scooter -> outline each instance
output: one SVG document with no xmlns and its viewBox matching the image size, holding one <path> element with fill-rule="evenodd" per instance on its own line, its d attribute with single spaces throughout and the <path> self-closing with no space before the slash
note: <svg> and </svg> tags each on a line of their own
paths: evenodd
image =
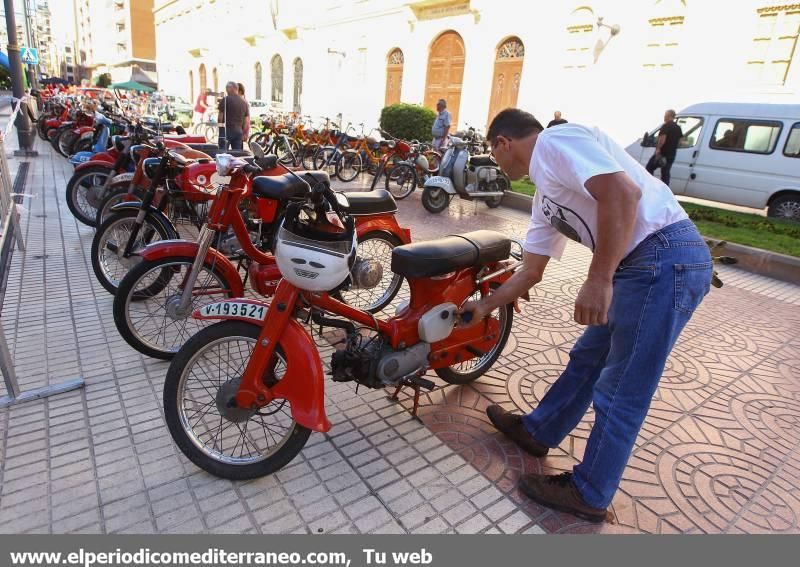
<svg viewBox="0 0 800 567">
<path fill-rule="evenodd" d="M 95 128 L 93 132 L 82 135 L 75 145 L 76 151 L 69 159 L 70 163 L 75 167 L 82 163 L 90 161 L 95 155 L 107 150 L 111 131 L 111 126 L 115 123 L 110 119 L 98 112 L 95 117 Z M 91 149 L 85 150 L 81 150 L 86 143 L 89 143 Z"/>
<path fill-rule="evenodd" d="M 454 136 L 451 140 L 451 145 L 443 157 L 440 168 L 441 175 L 431 177 L 426 180 L 421 200 L 425 209 L 432 213 L 440 213 L 447 208 L 452 197 L 457 195 L 466 200 L 485 200 L 490 209 L 499 206 L 505 192 L 510 189 L 510 179 L 497 165 L 494 159 L 489 155 L 470 156 L 467 142 Z"/>
</svg>

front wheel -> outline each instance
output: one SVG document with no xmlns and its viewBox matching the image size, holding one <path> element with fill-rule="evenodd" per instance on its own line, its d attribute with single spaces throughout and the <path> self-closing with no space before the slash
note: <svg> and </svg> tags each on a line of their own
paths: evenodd
<svg viewBox="0 0 800 567">
<path fill-rule="evenodd" d="M 121 281 L 128 271 L 141 261 L 141 257 L 135 254 L 125 258 L 124 251 L 133 231 L 139 210 L 134 208 L 113 213 L 97 230 L 92 241 L 91 252 L 91 261 L 94 273 L 100 284 L 111 294 L 115 294 Z M 170 232 L 150 214 L 147 214 L 131 249 L 137 251 L 154 242 L 178 237 L 177 233 Z"/>
<path fill-rule="evenodd" d="M 77 220 L 88 226 L 96 226 L 97 211 L 103 199 L 103 190 L 108 177 L 114 173 L 110 166 L 93 166 L 75 173 L 67 183 L 66 192 L 67 206 Z"/>
<path fill-rule="evenodd" d="M 500 175 L 496 180 L 492 189 L 492 191 L 499 191 L 504 192 L 510 190 L 510 182 L 504 176 Z M 486 203 L 489 208 L 495 208 L 499 207 L 502 201 L 503 197 L 501 194 L 501 196 L 493 197 L 487 199 Z"/>
<path fill-rule="evenodd" d="M 387 174 L 385 181 L 385 187 L 392 195 L 396 200 L 401 200 L 409 196 L 415 190 L 417 183 L 416 168 L 409 164 L 403 163 L 393 167 Z"/>
<path fill-rule="evenodd" d="M 349 150 L 344 152 L 340 158 L 336 163 L 336 176 L 343 182 L 349 182 L 354 180 L 358 175 L 362 168 L 362 158 L 359 152 L 353 150 Z"/>
<path fill-rule="evenodd" d="M 304 169 L 309 170 L 313 170 L 315 165 L 314 161 L 315 155 L 319 148 L 319 144 L 308 144 L 302 148 L 302 165 Z"/>
<path fill-rule="evenodd" d="M 458 363 L 446 368 L 435 369 L 436 374 L 446 382 L 450 384 L 461 385 L 472 382 L 487 372 L 501 355 L 511 333 L 514 313 L 513 304 L 510 303 L 499 307 L 487 317 L 497 320 L 499 328 L 499 335 L 494 345 L 489 351 L 464 362 Z M 477 290 L 468 300 L 479 300 L 483 294 Z M 499 286 L 491 286 L 494 288 Z"/>
<path fill-rule="evenodd" d="M 330 177 L 335 176 L 336 172 L 337 163 L 341 155 L 334 147 L 320 147 L 317 151 L 314 157 L 314 169 L 324 171 L 328 173 Z"/>
<path fill-rule="evenodd" d="M 96 226 L 100 226 L 107 218 L 113 214 L 112 208 L 118 204 L 125 202 L 141 202 L 143 198 L 143 191 L 136 186 L 131 194 L 130 189 L 130 181 L 125 181 L 113 183 L 108 187 L 105 198 L 101 203 L 97 210 L 96 221 Z"/>
<path fill-rule="evenodd" d="M 768 211 L 768 216 L 771 217 L 800 222 L 800 194 L 796 193 L 789 194 L 777 197 L 769 206 Z"/>
<path fill-rule="evenodd" d="M 421 200 L 424 208 L 431 213 L 437 214 L 442 212 L 448 207 L 450 198 L 447 192 L 440 188 L 436 187 L 426 187 L 423 191 Z"/>
<path fill-rule="evenodd" d="M 113 308 L 114 322 L 121 336 L 131 347 L 150 357 L 168 360 L 174 356 L 190 337 L 208 325 L 207 321 L 192 318 L 192 312 L 210 303 L 233 297 L 232 287 L 221 270 L 214 265 L 203 265 L 192 289 L 192 299 L 186 310 L 180 310 L 181 299 L 194 259 L 190 257 L 173 257 L 152 261 L 143 261 L 131 269 L 121 281 L 114 299 Z"/>
<path fill-rule="evenodd" d="M 163 398 L 165 419 L 172 438 L 181 451 L 196 465 L 210 474 L 232 480 L 253 479 L 271 474 L 281 469 L 299 454 L 309 438 L 311 430 L 294 422 L 288 400 L 277 399 L 260 409 L 238 408 L 232 402 L 238 390 L 243 371 L 249 361 L 261 329 L 257 325 L 235 321 L 225 321 L 207 327 L 189 339 L 172 360 L 165 379 Z M 286 373 L 287 361 L 282 349 L 278 347 L 262 378 L 267 387 L 276 385 Z"/>
</svg>

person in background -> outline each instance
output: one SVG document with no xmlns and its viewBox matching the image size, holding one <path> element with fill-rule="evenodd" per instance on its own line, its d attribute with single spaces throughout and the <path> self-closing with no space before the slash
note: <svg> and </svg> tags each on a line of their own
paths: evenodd
<svg viewBox="0 0 800 567">
<path fill-rule="evenodd" d="M 446 148 L 452 121 L 452 117 L 450 113 L 446 108 L 447 104 L 444 99 L 440 99 L 436 106 L 438 114 L 432 125 L 433 149 L 440 150 Z"/>
<path fill-rule="evenodd" d="M 245 126 L 243 132 L 243 141 L 248 139 L 250 131 L 251 123 L 251 119 L 248 112 L 245 122 Z M 241 83 L 237 83 L 239 94 L 248 106 L 249 110 L 249 105 L 246 98 L 245 93 L 245 86 Z"/>
<path fill-rule="evenodd" d="M 661 169 L 661 180 L 667 185 L 669 185 L 671 167 L 675 159 L 677 150 L 680 140 L 683 136 L 682 130 L 675 121 L 676 113 L 673 109 L 665 111 L 664 118 L 664 123 L 660 129 L 657 140 L 655 152 L 646 165 L 646 170 L 652 175 L 656 169 Z"/>
<path fill-rule="evenodd" d="M 192 121 L 193 125 L 203 123 L 205 114 L 208 109 L 207 97 L 210 89 L 205 89 L 201 89 L 196 101 L 194 109 Z"/>
<path fill-rule="evenodd" d="M 568 121 L 567 120 L 562 118 L 562 113 L 559 111 L 555 111 L 554 114 L 554 119 L 552 120 L 548 123 L 547 128 L 549 128 L 558 125 L 568 123 Z"/>
<path fill-rule="evenodd" d="M 247 104 L 239 94 L 239 88 L 236 82 L 230 81 L 226 84 L 226 95 L 220 101 L 218 109 L 218 122 L 220 125 L 219 147 L 223 150 L 231 149 L 236 150 L 242 150 L 243 146 L 243 134 L 245 125 L 249 117 L 249 108 Z"/>
</svg>

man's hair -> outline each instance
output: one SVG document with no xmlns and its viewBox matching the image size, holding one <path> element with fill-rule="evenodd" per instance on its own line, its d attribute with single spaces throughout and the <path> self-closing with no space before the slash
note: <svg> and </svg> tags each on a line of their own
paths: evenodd
<svg viewBox="0 0 800 567">
<path fill-rule="evenodd" d="M 668 109 L 666 112 L 666 114 L 668 114 L 674 118 L 676 117 L 676 111 L 673 109 Z"/>
<path fill-rule="evenodd" d="M 447 107 L 447 104 L 445 99 L 440 99 L 437 101 L 437 105 L 440 104 L 444 106 L 445 107 Z"/>
<path fill-rule="evenodd" d="M 494 144 L 498 136 L 503 136 L 512 139 L 524 138 L 534 133 L 543 131 L 545 127 L 531 114 L 518 108 L 508 108 L 497 114 L 490 124 L 487 135 L 487 138 L 491 144 Z"/>
</svg>

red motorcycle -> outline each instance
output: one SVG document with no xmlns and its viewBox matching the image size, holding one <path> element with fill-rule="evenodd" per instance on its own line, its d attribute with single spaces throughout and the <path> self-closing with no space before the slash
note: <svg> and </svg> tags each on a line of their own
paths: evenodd
<svg viewBox="0 0 800 567">
<path fill-rule="evenodd" d="M 346 338 L 330 360 L 333 381 L 352 381 L 371 388 L 401 388 L 408 385 L 416 391 L 415 410 L 420 388 L 433 389 L 436 384 L 423 376 L 430 369 L 447 383 L 467 384 L 487 372 L 501 354 L 511 331 L 515 304 L 506 304 L 479 322 L 461 321 L 456 313 L 465 300 L 484 295 L 508 279 L 521 263 L 521 251 L 510 261 L 512 242 L 504 235 L 487 230 L 394 248 L 392 255 L 392 271 L 408 279 L 411 296 L 390 319 L 380 320 L 371 313 L 348 306 L 315 285 L 316 279 L 340 273 L 342 261 L 350 261 L 352 218 L 348 216 L 345 199 L 317 186 L 306 203 L 294 205 L 287 213 L 276 240 L 276 258 L 283 277 L 270 304 L 254 299 L 231 299 L 206 305 L 192 315 L 203 321 L 223 321 L 205 328 L 190 339 L 172 360 L 164 385 L 164 411 L 170 433 L 181 451 L 201 469 L 227 479 L 251 479 L 276 472 L 297 456 L 313 431 L 326 432 L 331 426 L 325 412 L 324 369 L 314 342 L 302 322 L 344 330 Z"/>
<path fill-rule="evenodd" d="M 114 301 L 114 319 L 121 336 L 135 349 L 149 356 L 164 359 L 171 359 L 188 338 L 204 326 L 203 322 L 192 318 L 190 313 L 206 304 L 226 298 L 244 297 L 247 277 L 256 291 L 267 298 L 274 295 L 281 275 L 273 255 L 262 251 L 270 248 L 284 211 L 291 202 L 307 198 L 307 178 L 313 183 L 330 184 L 325 172 L 283 173 L 287 170 L 279 165 L 276 156 L 264 156 L 253 143 L 257 156 L 255 164 L 223 156 L 218 157 L 218 173 L 223 176 L 231 175 L 230 183 L 221 188 L 209 210 L 207 223 L 201 230 L 197 241 L 169 240 L 154 243 L 136 253 L 138 262 L 120 282 Z M 402 285 L 402 277 L 389 270 L 392 248 L 410 242 L 410 231 L 399 226 L 395 217 L 396 205 L 389 192 L 382 191 L 344 194 L 348 201 L 348 214 L 354 219 L 358 237 L 358 253 L 347 280 L 334 291 L 337 297 L 351 306 L 374 312 L 380 311 L 392 301 Z M 191 176 L 193 168 L 203 167 L 198 164 L 186 168 L 185 175 Z M 239 268 L 245 269 L 245 281 L 239 275 Z"/>
</svg>

